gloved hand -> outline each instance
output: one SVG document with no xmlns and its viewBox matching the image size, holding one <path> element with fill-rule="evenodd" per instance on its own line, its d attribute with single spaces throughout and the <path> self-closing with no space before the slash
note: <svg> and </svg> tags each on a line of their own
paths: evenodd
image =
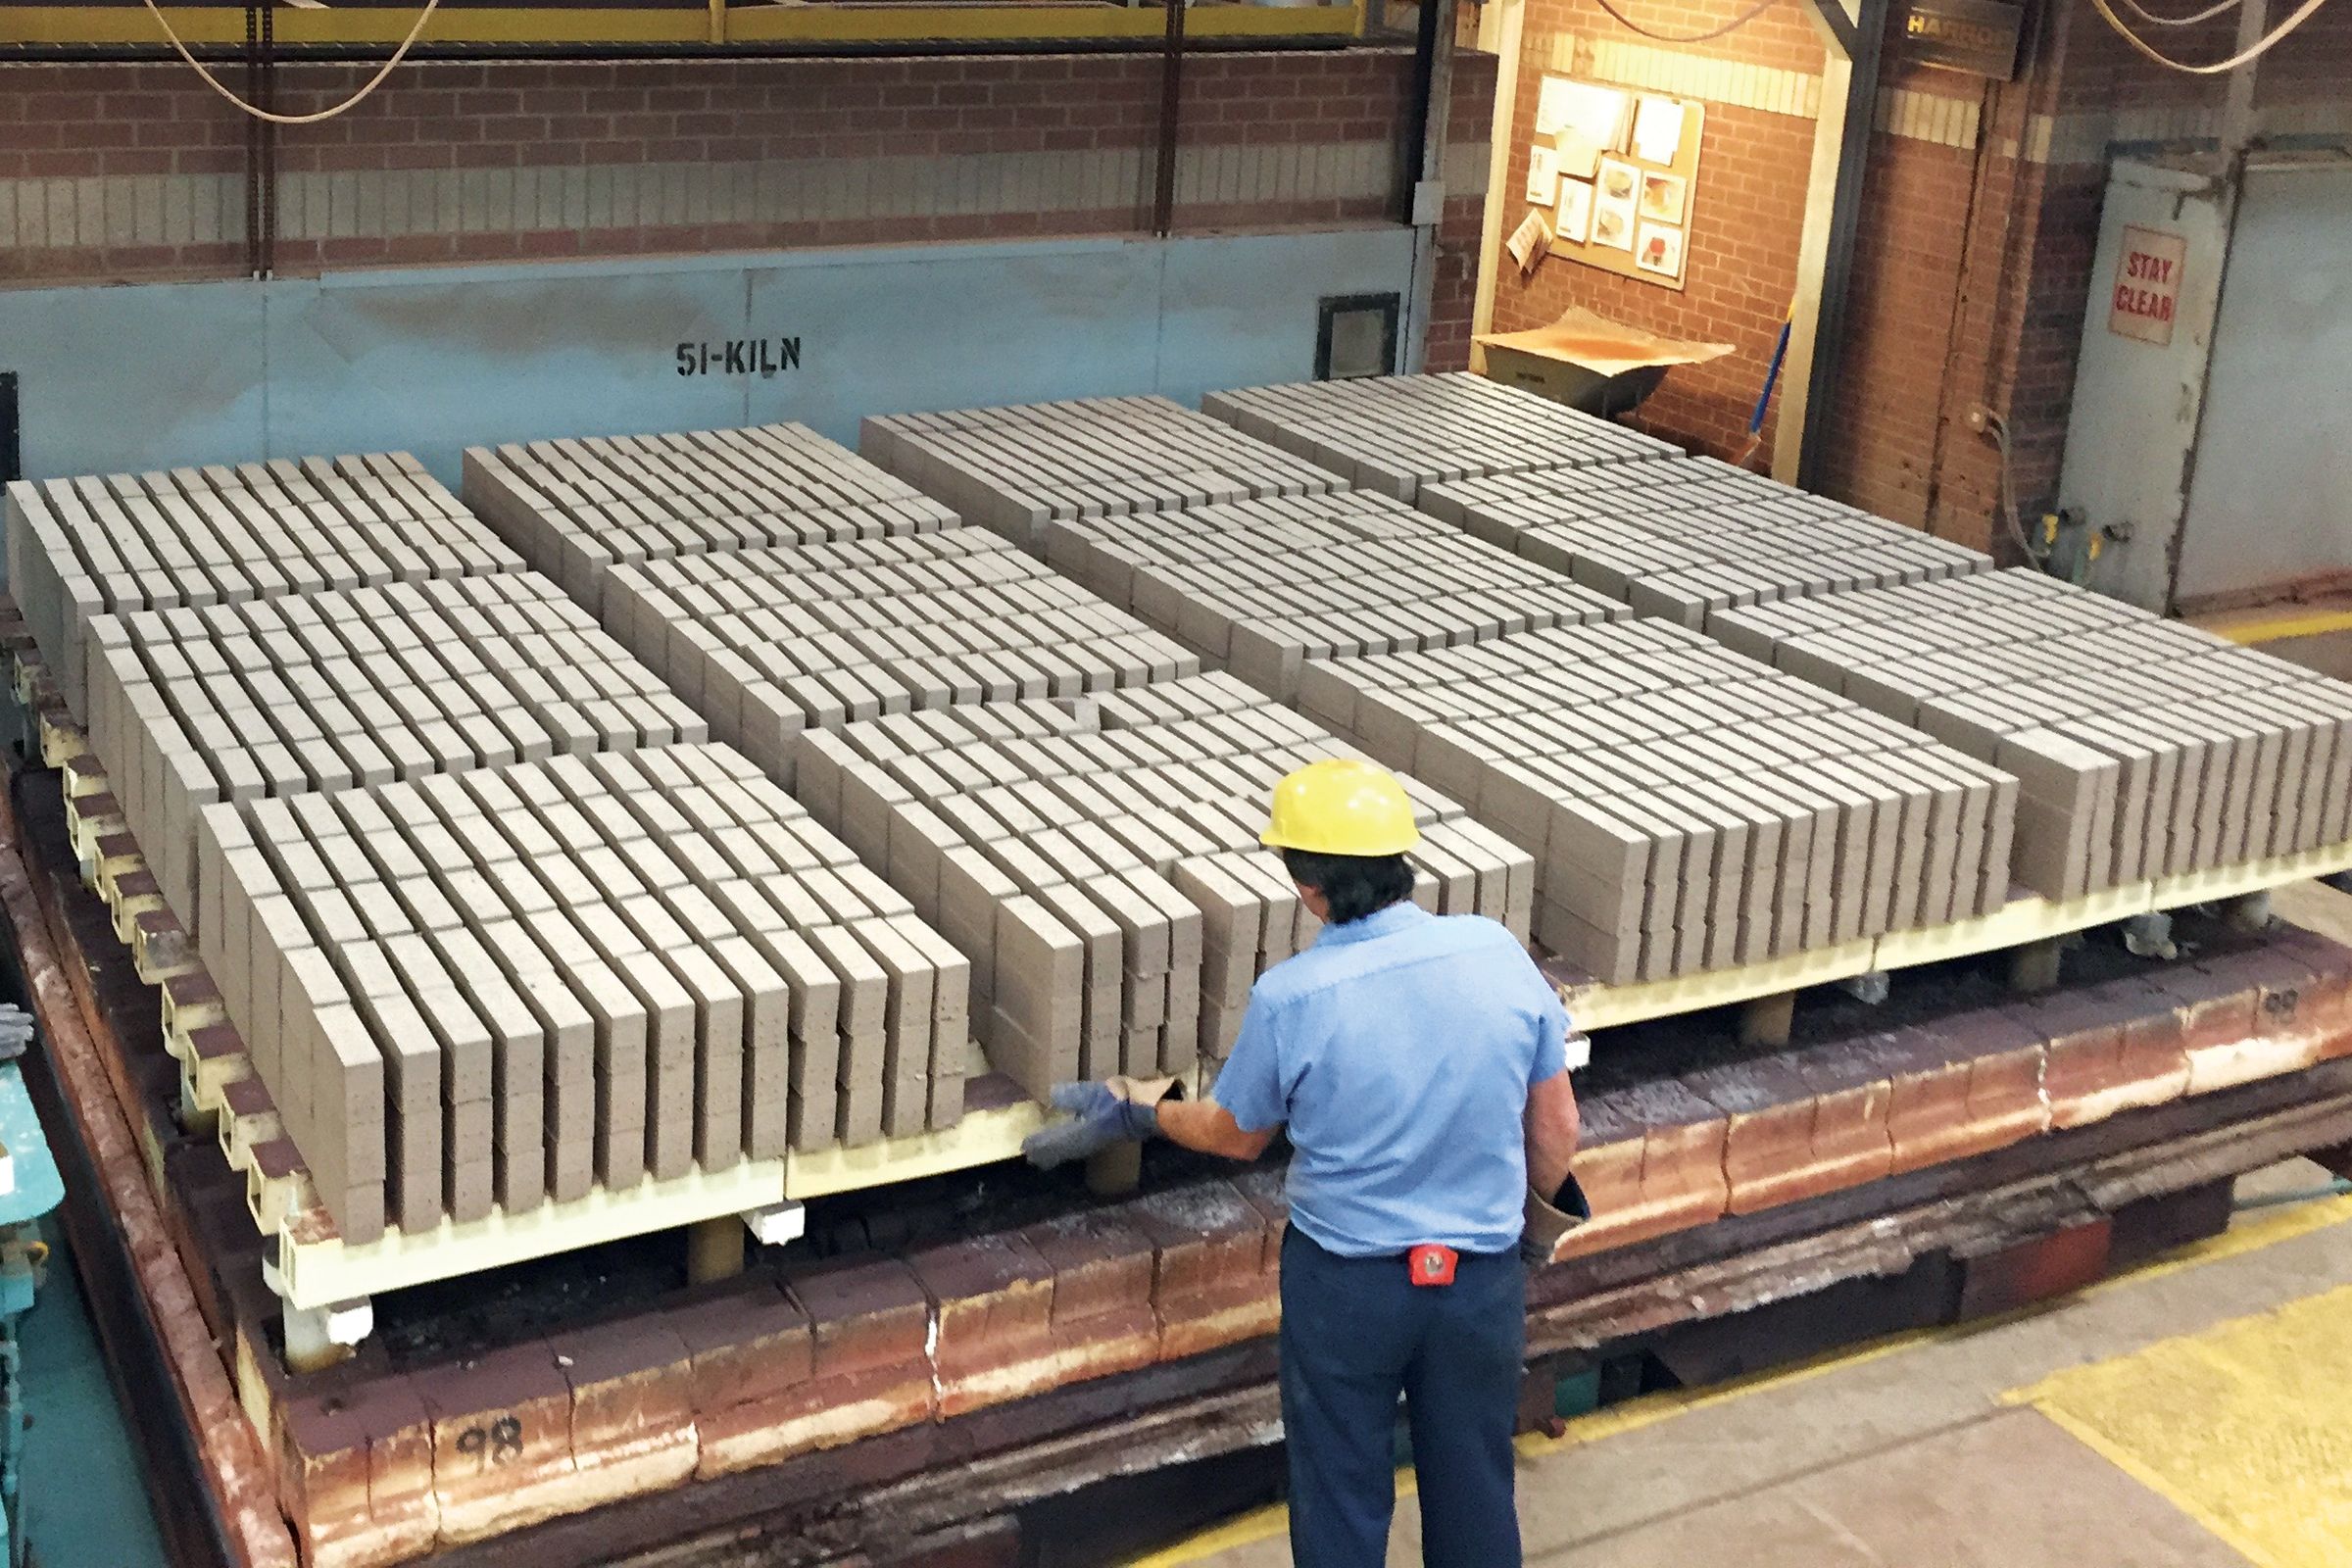
<svg viewBox="0 0 2352 1568">
<path fill-rule="evenodd" d="M 1572 1231 L 1592 1217 L 1591 1205 L 1572 1173 L 1548 1200 L 1530 1187 L 1525 1205 L 1525 1224 L 1519 1250 L 1523 1260 L 1533 1268 L 1553 1263 L 1557 1250 Z"/>
<path fill-rule="evenodd" d="M 1022 1152 L 1032 1164 L 1042 1169 L 1089 1157 L 1120 1140 L 1146 1140 L 1158 1134 L 1157 1103 L 1175 1089 L 1174 1078 L 1142 1081 L 1121 1077 L 1102 1082 L 1082 1082 L 1059 1085 L 1051 1092 L 1054 1107 L 1072 1114 L 1072 1120 L 1054 1122 L 1025 1139 Z"/>
<path fill-rule="evenodd" d="M 0 1061 L 14 1059 L 24 1054 L 34 1035 L 33 1021 L 29 1014 L 12 1004 L 0 1004 Z"/>
</svg>

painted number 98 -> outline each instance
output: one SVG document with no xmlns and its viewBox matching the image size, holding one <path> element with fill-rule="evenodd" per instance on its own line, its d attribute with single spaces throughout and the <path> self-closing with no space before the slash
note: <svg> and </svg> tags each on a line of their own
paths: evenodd
<svg viewBox="0 0 2352 1568">
<path fill-rule="evenodd" d="M 459 1452 L 470 1456 L 485 1456 L 491 1465 L 503 1465 L 520 1457 L 522 1449 L 522 1425 L 517 1417 L 507 1415 L 487 1425 L 468 1428 L 459 1436 L 456 1446 Z"/>
</svg>

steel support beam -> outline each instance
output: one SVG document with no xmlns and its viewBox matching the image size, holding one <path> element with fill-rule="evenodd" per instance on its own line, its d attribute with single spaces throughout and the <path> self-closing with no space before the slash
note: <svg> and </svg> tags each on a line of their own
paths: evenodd
<svg viewBox="0 0 2352 1568">
<path fill-rule="evenodd" d="M 1414 374 L 1425 369 L 1438 262 L 1438 234 L 1446 197 L 1444 178 L 1455 48 L 1455 16 L 1458 0 L 1421 0 L 1410 116 L 1397 197 L 1397 220 L 1414 227 L 1414 267 L 1400 330 L 1401 363 L 1392 362 L 1393 368 Z"/>
<path fill-rule="evenodd" d="M 15 481 L 23 477 L 21 429 L 20 371 L 0 371 L 0 483 Z"/>
<path fill-rule="evenodd" d="M 1783 393 L 1783 414 L 1796 417 L 1799 441 L 1793 450 L 1779 442 L 1775 475 L 1812 489 L 1819 483 L 1823 445 L 1842 360 L 1854 247 L 1877 105 L 1889 0 L 1854 0 L 1850 11 L 1838 0 L 1810 0 L 1812 13 L 1832 55 L 1825 70 L 1822 113 L 1817 124 L 1813 181 L 1800 255 L 1800 294 L 1792 309 L 1788 388 Z"/>
<path fill-rule="evenodd" d="M 1855 18 L 1849 15 L 1840 0 L 1809 0 L 1816 23 L 1828 35 L 1831 45 L 1849 61 L 1853 58 L 1859 33 Z"/>
<path fill-rule="evenodd" d="M 1152 226 L 1153 234 L 1162 237 L 1172 234 L 1178 171 L 1182 78 L 1187 14 L 1190 0 L 1163 0 L 1165 23 L 1161 59 L 1161 92 Z"/>
<path fill-rule="evenodd" d="M 1393 215 L 1397 222 L 1412 222 L 1415 186 L 1422 180 L 1437 176 L 1438 171 L 1431 166 L 1432 117 L 1442 115 L 1439 54 L 1442 47 L 1450 57 L 1450 26 L 1441 27 L 1442 16 L 1449 24 L 1453 0 L 1422 0 L 1417 21 L 1414 61 L 1402 148 L 1403 175 L 1393 196 Z M 1439 121 L 1442 143 L 1442 117 Z"/>
<path fill-rule="evenodd" d="M 1503 241 L 1504 217 L 1508 209 L 1502 197 L 1509 172 L 1517 80 L 1521 70 L 1526 0 L 1492 0 L 1480 9 L 1478 46 L 1482 51 L 1495 55 L 1499 62 L 1472 325 L 1471 369 L 1485 370 L 1485 352 L 1474 340 L 1492 329 Z"/>
</svg>

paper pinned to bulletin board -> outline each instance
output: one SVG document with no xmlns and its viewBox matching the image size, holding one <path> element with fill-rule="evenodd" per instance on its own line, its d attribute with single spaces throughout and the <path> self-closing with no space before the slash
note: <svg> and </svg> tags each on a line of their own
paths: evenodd
<svg viewBox="0 0 2352 1568">
<path fill-rule="evenodd" d="M 1532 175 L 1540 166 L 1547 184 L 1554 179 L 1551 254 L 1657 285 L 1682 289 L 1687 271 L 1689 231 L 1696 194 L 1704 107 L 1697 102 L 1608 87 L 1546 74 L 1542 83 L 1538 132 L 1531 155 L 1530 200 L 1538 200 Z"/>
</svg>

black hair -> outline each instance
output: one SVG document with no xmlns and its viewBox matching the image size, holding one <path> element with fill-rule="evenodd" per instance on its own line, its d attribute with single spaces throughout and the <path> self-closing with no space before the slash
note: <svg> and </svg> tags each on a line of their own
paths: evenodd
<svg viewBox="0 0 2352 1568">
<path fill-rule="evenodd" d="M 1331 924 L 1348 924 L 1411 897 L 1415 877 L 1403 855 L 1368 856 L 1331 855 L 1285 849 L 1282 853 L 1288 873 L 1297 884 L 1319 891 L 1328 905 Z"/>
</svg>

